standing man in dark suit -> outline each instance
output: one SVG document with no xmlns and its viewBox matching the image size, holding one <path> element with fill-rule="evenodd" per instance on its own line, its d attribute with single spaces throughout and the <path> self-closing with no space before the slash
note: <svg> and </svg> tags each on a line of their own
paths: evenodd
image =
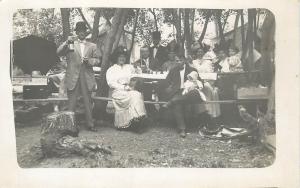
<svg viewBox="0 0 300 188">
<path fill-rule="evenodd" d="M 176 124 L 179 131 L 180 137 L 184 138 L 186 135 L 186 124 L 184 118 L 184 106 L 187 105 L 192 104 L 199 103 L 203 102 L 203 100 L 200 96 L 199 92 L 195 89 L 188 92 L 187 94 L 183 95 L 182 94 L 184 83 L 187 79 L 187 75 L 193 71 L 197 71 L 197 70 L 191 67 L 186 63 L 184 62 L 183 58 L 179 58 L 178 61 L 179 65 L 170 70 L 170 71 L 163 83 L 161 83 L 158 89 L 159 95 L 160 100 L 169 101 L 180 101 L 180 103 L 175 102 L 170 109 L 171 109 L 175 117 Z"/>
<path fill-rule="evenodd" d="M 61 44 L 57 50 L 58 55 L 67 57 L 67 68 L 65 78 L 65 85 L 67 90 L 68 100 L 68 109 L 71 111 L 75 111 L 76 103 L 80 93 L 83 97 L 84 102 L 86 119 L 88 130 L 93 131 L 97 131 L 94 126 L 94 124 L 91 111 L 92 111 L 91 94 L 92 90 L 95 89 L 96 85 L 95 76 L 94 77 L 93 66 L 94 66 L 100 63 L 100 56 L 99 52 L 96 47 L 96 44 L 89 42 L 85 41 L 87 34 L 87 25 L 83 22 L 77 22 L 76 24 L 75 31 L 77 36 L 76 39 L 73 37 L 69 37 L 68 40 Z M 74 49 L 71 49 L 70 43 L 74 45 Z"/>
<path fill-rule="evenodd" d="M 153 58 L 155 65 L 155 70 L 161 70 L 161 68 L 164 62 L 168 60 L 168 55 L 166 47 L 164 47 L 160 44 L 161 38 L 161 33 L 158 31 L 154 31 L 156 32 L 152 32 L 152 44 L 150 48 L 150 58 Z"/>
</svg>

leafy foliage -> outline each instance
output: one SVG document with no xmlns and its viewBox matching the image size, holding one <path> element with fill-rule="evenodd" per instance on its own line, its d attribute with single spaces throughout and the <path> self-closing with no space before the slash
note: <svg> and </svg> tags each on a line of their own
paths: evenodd
<svg viewBox="0 0 300 188">
<path fill-rule="evenodd" d="M 45 37 L 48 35 L 53 35 L 57 44 L 62 43 L 62 28 L 61 15 L 59 9 L 20 9 L 15 12 L 13 16 L 13 23 L 14 39 L 22 38 L 28 35 L 35 35 Z M 168 42 L 174 38 L 176 34 L 176 24 L 181 22 L 181 34 L 185 33 L 184 32 L 183 17 L 184 19 L 183 13 L 181 13 L 181 21 L 178 20 L 178 9 L 164 8 L 141 8 L 139 12 L 137 27 L 135 35 L 135 41 L 142 45 L 151 45 L 151 32 L 156 30 L 154 15 L 154 13 L 157 21 L 158 30 L 164 34 L 162 38 L 163 42 Z M 207 16 L 209 15 L 209 22 L 213 22 L 220 18 L 224 33 L 232 28 L 228 22 L 228 17 L 237 14 L 238 10 L 226 9 L 195 9 L 195 14 L 192 19 L 190 16 L 190 24 L 193 24 L 193 31 L 192 35 L 193 39 L 198 39 L 200 35 Z M 110 25 L 113 16 L 117 8 L 102 8 L 94 7 L 92 8 L 82 8 L 85 17 L 89 24 L 93 27 L 93 19 L 96 11 L 99 10 L 101 15 L 100 26 L 104 23 L 108 23 Z M 138 9 L 129 9 L 125 30 L 131 32 L 133 31 L 134 23 L 136 15 Z M 74 28 L 76 22 L 82 19 L 77 9 L 78 8 L 70 8 L 70 24 L 71 28 Z M 264 10 L 259 10 L 260 14 L 264 14 Z M 246 11 L 243 12 L 247 15 Z"/>
<path fill-rule="evenodd" d="M 34 35 L 42 37 L 46 37 L 48 35 L 53 35 L 55 39 L 55 42 L 58 43 L 62 38 L 62 32 L 61 17 L 59 13 L 54 11 L 56 10 L 54 9 L 42 9 L 38 10 L 28 9 L 21 9 L 14 13 L 13 18 L 13 37 L 14 39 L 18 39 L 29 35 Z"/>
</svg>

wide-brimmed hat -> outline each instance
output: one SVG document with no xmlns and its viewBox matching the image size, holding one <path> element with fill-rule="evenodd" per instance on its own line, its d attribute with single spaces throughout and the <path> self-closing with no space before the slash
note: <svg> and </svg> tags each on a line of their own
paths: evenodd
<svg viewBox="0 0 300 188">
<path fill-rule="evenodd" d="M 112 59 L 113 63 L 116 63 L 117 60 L 120 55 L 126 55 L 124 56 L 128 57 L 128 51 L 126 47 L 122 46 L 118 46 L 111 55 L 111 61 Z"/>
<path fill-rule="evenodd" d="M 87 27 L 85 22 L 81 21 L 79 22 L 77 22 L 74 30 L 77 31 L 87 31 L 88 28 Z"/>
<path fill-rule="evenodd" d="M 119 46 L 115 49 L 114 54 L 114 56 L 119 57 L 117 56 L 123 55 L 127 56 L 128 55 L 128 51 L 127 48 L 126 48 L 123 46 Z"/>
</svg>

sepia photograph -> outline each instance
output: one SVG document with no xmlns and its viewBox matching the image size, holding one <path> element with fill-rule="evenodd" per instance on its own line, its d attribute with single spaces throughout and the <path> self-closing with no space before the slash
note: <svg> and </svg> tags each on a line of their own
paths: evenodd
<svg viewBox="0 0 300 188">
<path fill-rule="evenodd" d="M 261 8 L 239 9 L 160 8 L 143 8 L 69 7 L 59 8 L 15 9 L 12 19 L 12 36 L 10 46 L 10 76 L 12 88 L 17 162 L 20 168 L 215 168 L 263 168 L 271 166 L 276 158 L 275 87 L 275 67 L 276 46 L 275 35 L 277 18 L 270 10 Z"/>
</svg>

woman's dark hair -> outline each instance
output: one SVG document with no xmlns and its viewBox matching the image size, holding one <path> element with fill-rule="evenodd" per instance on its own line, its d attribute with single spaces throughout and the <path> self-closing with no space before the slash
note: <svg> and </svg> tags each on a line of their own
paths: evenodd
<svg viewBox="0 0 300 188">
<path fill-rule="evenodd" d="M 168 52 L 173 52 L 177 54 L 179 49 L 179 47 L 176 41 L 174 40 L 172 40 L 172 41 L 168 43 L 167 48 Z"/>
<path fill-rule="evenodd" d="M 119 56 L 121 55 L 125 55 L 126 59 L 126 64 L 128 64 L 129 63 L 128 52 L 127 48 L 123 46 L 118 46 L 111 55 L 110 57 L 112 64 L 116 64 Z"/>
</svg>

